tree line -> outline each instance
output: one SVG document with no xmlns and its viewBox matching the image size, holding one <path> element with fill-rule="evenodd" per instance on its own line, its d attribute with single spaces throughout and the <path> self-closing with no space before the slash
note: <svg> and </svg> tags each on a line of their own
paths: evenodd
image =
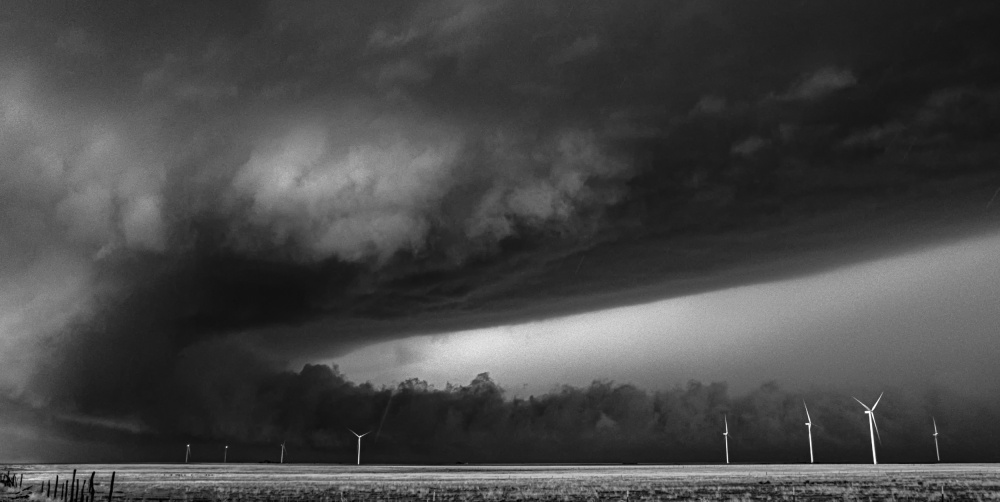
<svg viewBox="0 0 1000 502">
<path fill-rule="evenodd" d="M 357 439 L 347 429 L 372 432 L 363 440 L 363 462 L 403 463 L 512 462 L 716 462 L 724 460 L 723 421 L 726 416 L 730 432 L 730 454 L 733 462 L 809 462 L 803 401 L 810 407 L 816 462 L 871 462 L 867 418 L 851 396 L 832 390 L 790 391 L 771 381 L 744 395 L 731 395 L 725 382 L 694 382 L 654 391 L 608 381 L 596 381 L 585 387 L 564 386 L 540 396 L 507 398 L 504 389 L 483 372 L 467 384 L 437 389 L 416 377 L 389 388 L 351 382 L 335 366 L 307 365 L 299 372 L 288 371 L 227 380 L 207 386 L 175 389 L 177 401 L 146 419 L 158 431 L 194 442 L 224 442 L 228 444 L 265 445 L 287 442 L 290 450 L 308 450 L 310 459 L 353 463 Z M 913 390 L 888 388 L 876 414 L 881 434 L 880 462 L 934 462 L 931 416 L 939 424 L 942 461 L 999 461 L 997 436 L 988 429 L 1000 415 L 995 399 L 970 399 L 936 388 Z"/>
</svg>

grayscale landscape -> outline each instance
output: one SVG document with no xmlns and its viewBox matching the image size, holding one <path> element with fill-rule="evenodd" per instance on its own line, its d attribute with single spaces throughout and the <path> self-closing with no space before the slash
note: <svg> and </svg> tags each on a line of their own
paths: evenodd
<svg viewBox="0 0 1000 502">
<path fill-rule="evenodd" d="M 995 466 L 1000 456 L 1000 3 L 980 0 L 6 0 L 0 3 L 0 475 L 7 499 L 134 500 L 716 500 L 984 500 L 997 497 Z"/>
</svg>

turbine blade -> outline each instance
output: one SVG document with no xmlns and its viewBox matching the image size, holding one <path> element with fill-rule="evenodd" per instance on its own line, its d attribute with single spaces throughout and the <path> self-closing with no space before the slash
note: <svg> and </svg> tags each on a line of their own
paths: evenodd
<svg viewBox="0 0 1000 502">
<path fill-rule="evenodd" d="M 809 414 L 808 409 L 804 400 L 803 403 L 807 417 L 808 422 L 812 423 L 811 422 L 811 418 Z"/>
<path fill-rule="evenodd" d="M 725 432 L 728 433 L 728 423 L 727 416 L 724 415 Z"/>
<path fill-rule="evenodd" d="M 862 402 L 855 397 L 852 396 L 852 398 L 860 404 L 867 410 L 871 411 L 871 408 L 870 408 Z"/>
<path fill-rule="evenodd" d="M 352 429 L 348 428 L 349 431 L 353 434 L 357 436 L 358 434 L 354 431 Z"/>
<path fill-rule="evenodd" d="M 936 421 L 932 416 L 932 420 L 934 427 L 934 434 L 937 435 L 938 433 L 938 431 L 936 425 Z"/>
<path fill-rule="evenodd" d="M 882 444 L 881 441 L 879 432 L 875 418 L 873 412 L 870 416 L 877 436 L 880 445 Z"/>
<path fill-rule="evenodd" d="M 880 393 L 880 395 L 871 409 L 873 411 L 877 406 L 880 400 L 884 394 L 884 392 L 882 393 Z"/>
</svg>

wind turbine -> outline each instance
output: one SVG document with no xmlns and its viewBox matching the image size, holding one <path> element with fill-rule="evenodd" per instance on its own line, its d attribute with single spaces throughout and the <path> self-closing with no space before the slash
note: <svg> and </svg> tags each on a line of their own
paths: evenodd
<svg viewBox="0 0 1000 502">
<path fill-rule="evenodd" d="M 224 448 L 224 463 L 228 463 L 227 462 L 228 446 L 227 444 Z"/>
<path fill-rule="evenodd" d="M 350 431 L 356 436 L 358 440 L 357 455 L 357 465 L 361 465 L 360 464 L 361 438 L 370 433 L 370 431 L 367 432 L 363 434 L 358 434 L 354 431 L 350 429 L 347 429 Z"/>
<path fill-rule="evenodd" d="M 875 445 L 875 438 L 878 433 L 877 425 L 874 418 L 874 410 L 879 402 L 884 393 L 882 392 L 874 405 L 870 408 L 855 397 L 851 397 L 866 409 L 865 414 L 868 414 L 869 421 L 871 440 L 873 460 L 873 464 L 877 464 L 877 461 Z M 879 442 L 881 442 L 880 435 L 879 436 Z"/>
<path fill-rule="evenodd" d="M 283 442 L 279 445 L 281 446 L 280 457 L 279 463 L 283 464 L 283 459 L 286 453 L 285 442 Z"/>
<path fill-rule="evenodd" d="M 727 416 L 724 415 L 725 432 L 723 434 L 725 441 L 725 446 L 726 464 L 729 464 L 728 440 L 728 425 Z"/>
<path fill-rule="evenodd" d="M 936 425 L 936 421 L 932 416 L 932 422 L 934 426 L 934 431 L 933 435 L 935 444 L 936 455 L 937 457 L 937 462 L 940 462 L 940 456 L 938 444 L 938 431 Z"/>
<path fill-rule="evenodd" d="M 808 409 L 804 400 L 803 403 L 807 417 L 807 423 L 806 421 L 808 435 L 810 456 L 810 463 L 814 463 L 813 451 L 813 447 L 811 435 L 811 418 L 809 414 Z"/>
<path fill-rule="evenodd" d="M 185 463 L 188 463 L 190 454 L 191 454 L 190 444 L 187 444 L 186 447 L 185 459 Z"/>
</svg>

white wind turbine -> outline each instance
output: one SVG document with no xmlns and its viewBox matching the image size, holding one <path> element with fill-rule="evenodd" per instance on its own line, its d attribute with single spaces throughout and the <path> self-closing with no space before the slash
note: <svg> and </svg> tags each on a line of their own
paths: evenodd
<svg viewBox="0 0 1000 502">
<path fill-rule="evenodd" d="M 813 451 L 813 447 L 811 435 L 811 418 L 809 414 L 808 409 L 804 401 L 803 403 L 807 417 L 807 423 L 806 421 L 808 435 L 810 456 L 810 463 L 814 463 Z"/>
<path fill-rule="evenodd" d="M 228 445 L 225 445 L 224 450 L 224 463 L 227 463 Z"/>
<path fill-rule="evenodd" d="M 934 426 L 934 431 L 933 435 L 935 444 L 936 455 L 937 457 L 937 462 L 940 462 L 940 456 L 938 444 L 938 431 L 936 425 L 936 421 L 932 416 L 932 422 Z"/>
<path fill-rule="evenodd" d="M 186 447 L 185 459 L 185 463 L 188 463 L 190 454 L 191 454 L 190 444 L 187 444 Z"/>
<path fill-rule="evenodd" d="M 347 429 L 353 434 L 357 437 L 358 441 L 357 452 L 357 465 L 361 465 L 360 464 L 361 438 L 370 433 L 370 431 L 363 434 L 358 434 L 354 431 L 350 429 Z"/>
<path fill-rule="evenodd" d="M 285 442 L 282 442 L 280 445 L 281 448 L 280 453 L 280 458 L 279 463 L 283 464 L 283 459 L 286 453 Z"/>
<path fill-rule="evenodd" d="M 865 414 L 868 414 L 869 421 L 871 440 L 873 460 L 873 464 L 877 464 L 877 461 L 875 445 L 875 439 L 878 434 L 877 425 L 874 418 L 874 410 L 879 402 L 884 393 L 883 391 L 879 397 L 871 408 L 870 408 L 855 397 L 853 398 L 866 409 Z M 879 443 L 880 441 L 880 434 L 879 436 Z"/>
<path fill-rule="evenodd" d="M 723 434 L 725 441 L 725 449 L 726 463 L 729 464 L 728 440 L 728 425 L 727 416 L 724 415 L 725 430 Z"/>
</svg>

